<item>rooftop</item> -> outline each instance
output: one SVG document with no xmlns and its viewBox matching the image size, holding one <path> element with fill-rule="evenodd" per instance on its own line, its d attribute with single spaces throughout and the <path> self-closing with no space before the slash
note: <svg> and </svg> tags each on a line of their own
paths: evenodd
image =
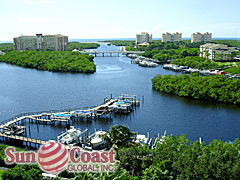
<svg viewBox="0 0 240 180">
<path fill-rule="evenodd" d="M 218 49 L 221 50 L 229 50 L 233 51 L 234 49 L 234 47 L 228 47 L 228 45 L 220 44 L 214 44 L 209 43 L 199 46 L 201 47 L 208 48 L 212 48 L 216 50 Z"/>
<path fill-rule="evenodd" d="M 61 37 L 65 37 L 65 35 L 59 34 L 48 34 L 44 35 L 40 34 L 35 34 L 37 35 L 22 35 L 18 37 L 33 37 L 34 38 L 38 36 L 44 36 L 42 37 L 46 36 L 48 36 L 57 37 L 55 36 Z M 16 37 L 14 38 L 19 38 L 17 37 Z"/>
</svg>

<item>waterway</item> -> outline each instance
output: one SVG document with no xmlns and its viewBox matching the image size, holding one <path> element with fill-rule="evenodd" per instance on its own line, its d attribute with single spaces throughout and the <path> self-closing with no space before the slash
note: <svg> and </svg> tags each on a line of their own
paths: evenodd
<svg viewBox="0 0 240 180">
<path fill-rule="evenodd" d="M 214 139 L 233 140 L 240 137 L 240 107 L 234 105 L 210 102 L 181 98 L 174 96 L 160 93 L 152 89 L 151 80 L 156 74 L 176 74 L 172 71 L 163 69 L 162 66 L 155 68 L 144 68 L 135 64 L 131 64 L 131 60 L 122 54 L 119 58 L 116 53 L 113 57 L 95 57 L 94 61 L 97 66 L 96 73 L 92 74 L 57 73 L 23 68 L 3 63 L 0 63 L 0 121 L 7 119 L 15 115 L 26 112 L 31 112 L 88 106 L 93 106 L 102 103 L 105 97 L 110 97 L 111 94 L 116 97 L 124 93 L 137 95 L 141 100 L 141 105 L 128 115 L 114 115 L 110 118 L 97 119 L 90 122 L 83 121 L 74 123 L 73 125 L 82 129 L 88 128 L 92 133 L 96 129 L 109 130 L 111 125 L 120 124 L 125 124 L 133 131 L 145 134 L 149 132 L 152 137 L 158 133 L 163 134 L 166 129 L 168 135 L 174 134 L 175 135 L 186 134 L 190 140 L 197 140 L 201 136 L 206 143 Z M 60 124 L 54 125 L 40 125 L 25 123 L 27 127 L 28 135 L 33 138 L 37 138 L 45 140 L 56 139 L 66 127 Z M 98 51 L 114 50 L 118 50 L 118 47 L 101 44 Z"/>
</svg>

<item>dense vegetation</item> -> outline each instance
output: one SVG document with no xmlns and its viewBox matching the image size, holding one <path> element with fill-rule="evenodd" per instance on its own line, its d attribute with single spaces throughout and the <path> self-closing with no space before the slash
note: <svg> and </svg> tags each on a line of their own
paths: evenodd
<svg viewBox="0 0 240 180">
<path fill-rule="evenodd" d="M 189 56 L 199 56 L 199 48 L 182 48 L 180 49 L 172 49 L 166 50 L 166 49 L 158 51 L 158 54 L 156 54 L 151 58 L 161 61 L 175 59 L 179 58 L 183 58 Z M 143 54 L 143 55 L 147 57 L 151 57 L 152 55 L 152 51 L 148 51 Z"/>
<path fill-rule="evenodd" d="M 4 52 L 8 52 L 13 51 L 13 43 L 0 43 L 0 51 Z"/>
<path fill-rule="evenodd" d="M 7 171 L 3 172 L 2 177 L 3 180 L 11 180 L 9 179 L 18 180 L 18 179 L 25 180 L 37 180 L 42 179 L 42 172 L 38 166 L 39 165 L 16 165 L 16 166 Z"/>
<path fill-rule="evenodd" d="M 240 104 L 240 79 L 231 79 L 224 76 L 200 76 L 197 74 L 191 74 L 190 76 L 183 74 L 182 76 L 174 75 L 159 75 L 155 76 L 152 80 L 152 84 L 153 88 L 161 92 L 178 95 L 178 96 L 195 98 L 198 99 L 203 99 L 211 101 L 217 101 L 229 103 Z"/>
<path fill-rule="evenodd" d="M 221 63 L 217 63 L 208 59 L 201 57 L 197 56 L 191 57 L 193 56 L 186 56 L 188 57 L 176 59 L 171 61 L 171 65 L 172 64 L 183 66 L 187 66 L 193 68 L 200 69 L 204 69 L 202 68 L 208 69 L 222 66 Z"/>
<path fill-rule="evenodd" d="M 240 74 L 240 63 L 237 63 L 232 66 L 233 67 L 231 67 L 223 70 L 229 73 L 236 74 Z"/>
<path fill-rule="evenodd" d="M 97 43 L 84 43 L 74 42 L 70 42 L 69 41 L 67 50 L 70 51 L 74 50 L 75 49 L 80 50 L 80 51 L 84 49 L 95 49 L 99 47 L 101 45 Z"/>
<path fill-rule="evenodd" d="M 118 161 L 116 165 L 116 171 L 113 173 L 75 173 L 75 174 L 64 171 L 58 176 L 72 178 L 77 180 L 86 179 L 94 180 L 119 179 L 127 180 L 132 179 L 136 180 L 141 179 L 147 180 L 150 179 L 154 180 L 165 179 L 239 179 L 240 169 L 240 142 L 238 138 L 232 143 L 225 143 L 219 140 L 214 140 L 208 144 L 200 143 L 197 141 L 192 142 L 186 138 L 186 135 L 176 136 L 165 136 L 163 141 L 157 143 L 155 149 L 150 149 L 145 145 L 143 146 L 138 144 L 132 143 L 132 135 L 136 133 L 130 131 L 129 128 L 123 125 L 116 125 L 111 127 L 109 134 L 109 139 L 114 148 L 117 149 L 117 157 Z M 4 179 L 37 179 L 41 178 L 41 172 L 36 164 L 30 166 L 24 165 L 17 165 L 8 171 L 3 172 L 2 177 Z M 1 153 L 1 159 L 4 159 L 4 154 Z"/>
<path fill-rule="evenodd" d="M 6 55 L 0 56 L 0 62 L 4 62 L 16 65 L 27 68 L 32 68 L 40 70 L 44 70 L 58 72 L 62 72 L 91 73 L 95 71 L 95 64 L 92 62 L 94 57 L 90 55 L 81 54 L 78 52 L 69 52 L 65 51 L 61 52 L 57 51 L 25 51 L 21 52 L 17 51 L 13 51 L 5 54 Z"/>
<path fill-rule="evenodd" d="M 142 54 L 143 56 L 159 60 L 159 61 L 164 60 L 169 60 L 166 58 L 172 59 L 188 56 L 195 56 L 199 55 L 199 47 L 204 43 L 198 42 L 200 43 L 191 43 L 187 41 L 175 42 L 162 42 L 159 40 L 155 40 L 151 42 L 149 42 L 149 46 L 143 45 L 145 46 L 135 46 L 137 45 L 128 46 L 127 45 L 126 50 L 131 51 L 144 51 L 146 52 Z"/>
</svg>

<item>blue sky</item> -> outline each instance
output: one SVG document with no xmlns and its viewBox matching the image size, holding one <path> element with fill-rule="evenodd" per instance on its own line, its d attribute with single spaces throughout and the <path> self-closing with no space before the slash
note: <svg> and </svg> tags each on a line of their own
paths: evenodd
<svg viewBox="0 0 240 180">
<path fill-rule="evenodd" d="M 48 34 L 61 34 L 68 35 L 70 39 L 87 39 L 110 38 L 135 38 L 135 34 L 146 31 L 153 34 L 153 38 L 160 38 L 163 32 L 181 32 L 184 37 L 190 37 L 193 32 L 212 32 L 214 37 L 240 37 L 240 18 L 239 14 L 240 0 L 148 0 L 0 0 L 0 20 L 1 26 L 0 41 L 12 41 L 12 38 L 21 35 L 33 35 L 37 33 Z"/>
</svg>

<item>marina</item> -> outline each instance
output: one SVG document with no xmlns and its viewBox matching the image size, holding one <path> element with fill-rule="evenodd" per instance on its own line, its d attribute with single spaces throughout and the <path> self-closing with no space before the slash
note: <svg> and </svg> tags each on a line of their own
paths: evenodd
<svg viewBox="0 0 240 180">
<path fill-rule="evenodd" d="M 101 116 L 106 116 L 114 112 L 123 113 L 129 113 L 133 110 L 133 106 L 139 105 L 140 101 L 141 100 L 137 100 L 136 95 L 123 94 L 121 97 L 120 95 L 118 100 L 117 98 L 113 99 L 105 98 L 104 103 L 96 107 L 68 109 L 53 111 L 47 111 L 35 113 L 24 113 L 16 116 L 7 120 L 0 122 L 0 137 L 2 137 L 5 143 L 4 137 L 6 139 L 13 139 L 25 142 L 27 147 L 28 143 L 31 147 L 31 143 L 35 143 L 35 148 L 37 144 L 42 144 L 47 141 L 20 136 L 19 135 L 24 133 L 26 128 L 25 126 L 17 126 L 23 121 L 27 120 L 33 122 L 33 121 L 37 124 L 41 122 L 42 123 L 47 125 L 48 123 L 53 124 L 57 123 L 57 122 L 61 125 L 62 122 L 66 122 L 66 126 L 69 126 L 70 121 L 83 120 L 83 119 L 90 120 L 97 118 Z M 87 129 L 84 131 L 82 133 L 80 129 L 76 129 L 72 126 L 70 126 L 70 129 L 63 133 L 59 136 L 57 136 L 58 142 L 68 145 L 75 142 L 79 142 L 80 135 L 87 131 Z M 102 138 L 103 138 L 103 133 L 101 136 L 100 131 L 98 133 L 94 133 L 95 137 L 95 140 L 91 141 L 91 138 L 90 140 L 94 147 L 98 147 L 102 144 L 96 140 Z M 28 134 L 23 134 L 26 136 Z M 87 138 L 88 140 L 91 136 Z"/>
<path fill-rule="evenodd" d="M 235 74 L 231 74 L 224 72 L 226 71 L 221 71 L 221 69 L 228 68 L 230 67 L 228 66 L 224 67 L 216 68 L 206 70 L 202 70 L 186 67 L 188 66 L 180 66 L 172 64 L 165 64 L 164 63 L 163 68 L 168 69 L 179 72 L 188 73 L 199 73 L 201 75 L 220 75 L 222 74 L 226 76 L 227 77 L 235 79 L 239 79 L 240 77 L 240 76 L 239 76 Z"/>
<path fill-rule="evenodd" d="M 140 65 L 138 66 L 147 67 L 157 67 L 159 62 L 153 59 L 144 57 L 143 56 L 139 56 L 135 54 L 130 54 L 127 56 L 133 59 L 131 62 L 131 63 L 136 64 Z"/>
</svg>

